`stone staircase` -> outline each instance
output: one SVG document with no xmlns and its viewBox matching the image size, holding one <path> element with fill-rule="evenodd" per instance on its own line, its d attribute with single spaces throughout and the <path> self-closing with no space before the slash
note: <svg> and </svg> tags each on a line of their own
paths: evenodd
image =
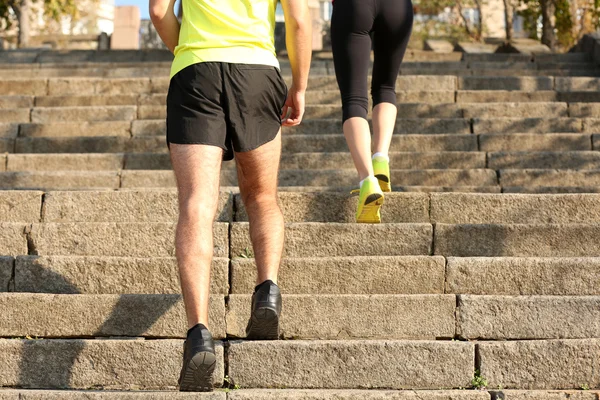
<svg viewBox="0 0 600 400">
<path fill-rule="evenodd" d="M 214 229 L 215 248 L 211 305 L 211 329 L 218 342 L 214 394 L 175 393 L 186 327 L 174 255 L 174 227 L 177 217 L 177 200 L 164 137 L 165 96 L 168 85 L 168 61 L 159 53 L 23 53 L 0 55 L 0 189 L 0 258 L 0 400 L 32 399 L 151 399 L 196 398 L 217 400 L 363 400 L 600 400 L 600 193 L 600 85 L 600 69 L 586 54 L 548 55 L 435 55 L 435 62 L 418 52 L 410 53 L 398 82 L 399 117 L 391 155 L 395 192 L 387 196 L 381 225 L 353 225 L 356 198 L 349 194 L 357 179 L 341 132 L 339 96 L 327 54 L 316 56 L 308 96 L 307 119 L 300 128 L 284 130 L 280 200 L 287 224 L 285 257 L 279 274 L 284 298 L 282 340 L 269 342 L 243 341 L 255 273 L 245 210 L 236 191 L 233 163 L 224 165 L 218 221 Z"/>
</svg>

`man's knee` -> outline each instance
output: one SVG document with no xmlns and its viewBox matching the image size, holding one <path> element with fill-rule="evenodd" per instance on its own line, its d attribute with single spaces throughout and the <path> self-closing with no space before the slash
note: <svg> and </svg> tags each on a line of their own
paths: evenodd
<svg viewBox="0 0 600 400">
<path fill-rule="evenodd" d="M 277 194 L 275 191 L 250 191 L 242 194 L 242 199 L 245 206 L 248 212 L 256 211 L 260 210 L 264 211 L 275 210 L 279 210 Z"/>
<path fill-rule="evenodd" d="M 218 205 L 218 196 L 209 196 L 197 194 L 185 195 L 180 194 L 179 205 L 179 212 L 180 218 L 185 219 L 191 222 L 200 223 L 207 223 L 212 224 L 215 218 Z"/>
</svg>

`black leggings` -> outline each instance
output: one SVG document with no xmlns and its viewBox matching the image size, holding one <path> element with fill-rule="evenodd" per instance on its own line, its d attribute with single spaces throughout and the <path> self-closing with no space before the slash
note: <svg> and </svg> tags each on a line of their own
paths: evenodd
<svg viewBox="0 0 600 400">
<path fill-rule="evenodd" d="M 395 86 L 401 63 L 409 41 L 413 23 L 413 10 L 411 0 L 335 0 L 331 25 L 332 46 L 336 75 L 342 98 L 343 112 L 343 121 L 353 117 L 367 118 L 368 102 L 368 93 L 367 84 L 371 50 L 374 49 L 372 88 L 373 106 L 384 102 L 396 104 Z"/>
</svg>

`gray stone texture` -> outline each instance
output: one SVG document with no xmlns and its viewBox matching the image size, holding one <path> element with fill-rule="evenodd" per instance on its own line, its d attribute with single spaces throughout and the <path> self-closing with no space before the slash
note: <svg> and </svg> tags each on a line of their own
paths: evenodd
<svg viewBox="0 0 600 400">
<path fill-rule="evenodd" d="M 0 138 L 16 138 L 19 132 L 19 124 L 11 123 L 0 123 Z"/>
<path fill-rule="evenodd" d="M 590 139 L 590 135 L 578 134 L 538 134 L 532 133 L 530 134 L 490 134 L 478 135 L 481 151 L 533 151 L 571 151 L 592 150 Z"/>
<path fill-rule="evenodd" d="M 32 108 L 34 105 L 34 97 L 25 95 L 15 95 L 11 96 L 0 96 L 0 109 L 19 108 Z"/>
<path fill-rule="evenodd" d="M 6 153 L 10 153 L 14 152 L 15 144 L 15 139 L 11 138 L 0 138 L 0 152 Z"/>
<path fill-rule="evenodd" d="M 600 132 L 600 118 L 587 118 L 583 119 L 583 132 L 595 134 Z"/>
<path fill-rule="evenodd" d="M 600 78 L 592 77 L 556 77 L 555 82 L 555 89 L 560 92 L 585 91 L 593 91 L 597 92 L 600 91 Z"/>
<path fill-rule="evenodd" d="M 45 197 L 44 206 L 44 222 L 176 222 L 178 217 L 178 210 L 177 193 L 173 190 L 140 190 L 136 191 L 77 192 L 73 191 L 65 192 L 48 192 Z M 220 192 L 217 214 L 217 220 L 221 222 L 230 222 L 233 217 L 233 196 L 227 192 Z"/>
<path fill-rule="evenodd" d="M 31 110 L 28 108 L 11 108 L 7 109 L 0 109 L 0 123 L 25 123 L 30 122 L 30 118 Z"/>
<path fill-rule="evenodd" d="M 13 257 L 0 256 L 0 292 L 5 292 L 13 290 L 13 286 L 12 279 L 14 264 L 15 261 Z"/>
<path fill-rule="evenodd" d="M 122 257 L 92 257 L 58 256 L 45 257 L 35 256 L 17 257 L 15 272 L 15 290 L 19 292 L 86 294 L 177 294 L 181 292 L 176 258 L 162 257 L 144 258 Z M 229 271 L 229 258 L 214 258 L 212 263 L 211 284 L 211 293 L 218 294 L 227 294 L 229 289 L 228 277 Z"/>
<path fill-rule="evenodd" d="M 113 256 L 134 257 L 162 257 L 174 255 L 175 223 L 126 223 L 54 223 L 34 224 L 31 233 L 31 239 L 37 255 Z M 228 223 L 215 223 L 214 228 L 214 257 L 228 257 Z"/>
<path fill-rule="evenodd" d="M 600 169 L 575 171 L 571 170 L 548 170 L 540 169 L 512 170 L 500 170 L 499 177 L 501 185 L 506 186 L 600 186 Z"/>
<path fill-rule="evenodd" d="M 0 337 L 23 337 L 28 336 L 47 338 L 112 337 L 184 338 L 188 327 L 181 296 L 177 294 L 125 294 L 113 295 L 6 293 L 0 295 L 0 306 L 4 311 L 1 318 Z M 225 304 L 223 295 L 212 295 L 209 302 L 209 325 L 214 338 L 224 338 L 226 333 L 225 320 Z M 54 309 L 58 312 L 48 312 Z"/>
<path fill-rule="evenodd" d="M 447 261 L 446 284 L 446 293 L 458 293 L 482 295 L 538 295 L 581 296 L 585 295 L 596 296 L 600 295 L 600 258 L 514 258 L 510 257 L 480 258 L 461 258 L 449 257 Z"/>
<path fill-rule="evenodd" d="M 596 103 L 570 103 L 569 106 L 569 113 L 571 117 L 597 118 L 600 117 L 600 104 Z"/>
<path fill-rule="evenodd" d="M 550 77 L 487 77 L 462 77 L 458 78 L 458 89 L 463 90 L 504 90 L 525 91 L 554 90 L 554 78 Z"/>
<path fill-rule="evenodd" d="M 34 340 L 0 339 L 0 363 L 3 372 L 0 376 L 0 387 L 10 386 L 15 387 L 47 389 L 72 389 L 139 390 L 174 389 L 180 372 L 183 349 L 183 340 L 81 340 Z M 217 365 L 214 375 L 215 385 L 221 386 L 224 377 L 223 346 L 217 343 L 216 350 Z"/>
<path fill-rule="evenodd" d="M 43 171 L 18 172 L 11 171 L 0 173 L 0 189 L 50 190 L 51 189 L 59 190 L 82 189 L 117 189 L 120 185 L 120 178 L 118 172 L 95 171 Z"/>
<path fill-rule="evenodd" d="M 122 169 L 124 161 L 124 157 L 122 154 L 114 153 L 112 154 L 13 154 L 9 155 L 7 169 L 9 171 L 63 171 L 104 171 L 111 170 L 116 171 Z"/>
<path fill-rule="evenodd" d="M 105 106 L 118 106 L 137 105 L 139 96 L 138 95 L 122 94 L 120 95 L 103 96 L 101 95 L 73 96 L 39 96 L 35 98 L 35 107 L 82 107 Z"/>
<path fill-rule="evenodd" d="M 496 387 L 500 386 L 507 389 L 580 389 L 582 385 L 586 385 L 591 389 L 600 389 L 600 371 L 597 367 L 600 363 L 600 339 L 573 339 L 569 340 L 514 341 L 494 342 L 482 342 L 478 344 L 478 350 L 481 362 L 481 375 L 487 378 L 489 387 Z"/>
<path fill-rule="evenodd" d="M 28 138 L 17 138 L 14 152 L 19 153 L 121 153 L 127 151 L 130 145 L 130 139 L 126 137 L 119 137 L 110 136 L 106 137 L 50 137 Z"/>
<path fill-rule="evenodd" d="M 228 394 L 228 400 L 274 400 L 278 399 L 297 400 L 380 400 L 484 400 L 490 400 L 490 393 L 484 392 L 457 390 L 428 390 L 424 391 L 406 390 L 402 391 L 382 390 L 354 390 L 350 389 L 342 390 L 320 389 L 313 390 L 291 389 L 282 389 L 278 390 L 268 389 L 234 390 Z"/>
<path fill-rule="evenodd" d="M 538 195 L 526 195 L 504 194 L 500 196 L 491 194 L 462 194 L 456 193 L 450 194 L 436 193 L 431 195 L 431 205 L 430 210 L 432 222 L 455 224 L 480 224 L 503 223 L 523 224 L 556 223 L 600 223 L 600 203 L 598 195 L 590 194 Z"/>
<path fill-rule="evenodd" d="M 48 390 L 22 390 L 11 389 L 7 390 L 0 390 L 0 400 L 103 400 L 159 400 L 182 399 L 217 400 L 226 400 L 228 395 L 224 392 L 198 393 L 190 393 L 170 391 L 106 391 L 102 390 L 94 391 L 90 390 L 82 391 L 67 390 L 63 391 L 58 390 L 54 391 Z M 471 400 L 466 397 L 465 400 Z M 461 397 L 456 399 L 464 399 Z"/>
<path fill-rule="evenodd" d="M 457 103 L 472 103 L 495 102 L 549 102 L 559 100 L 559 94 L 554 91 L 516 91 L 494 90 L 458 90 L 456 96 Z M 561 99 L 561 101 L 567 101 L 569 100 Z"/>
<path fill-rule="evenodd" d="M 333 192 L 327 193 L 311 192 L 313 193 L 279 193 L 279 203 L 286 222 L 354 222 L 358 198 L 347 193 L 337 193 Z M 385 198 L 385 222 L 429 222 L 429 195 L 422 193 L 388 193 Z M 236 221 L 247 221 L 248 218 L 240 195 L 235 195 Z"/>
<path fill-rule="evenodd" d="M 28 254 L 28 249 L 25 231 L 26 231 L 26 224 L 20 223 L 0 222 L 0 255 L 5 256 L 25 255 Z"/>
<path fill-rule="evenodd" d="M 347 338 L 348 339 L 420 339 L 453 338 L 455 333 L 455 322 L 454 318 L 456 299 L 454 295 L 323 295 L 306 294 L 302 295 L 283 295 L 284 308 L 280 320 L 280 334 L 286 339 L 313 339 L 326 340 Z M 227 314 L 227 335 L 240 338 L 245 337 L 245 330 L 251 308 L 252 300 L 250 295 L 230 295 Z"/>
<path fill-rule="evenodd" d="M 503 103 L 488 103 L 462 104 L 463 114 L 463 118 L 475 118 L 479 119 L 488 118 L 546 118 L 551 115 L 553 118 L 560 117 L 569 117 L 569 112 L 566 103 L 560 103 L 554 102 L 550 103 L 544 102 L 529 103 L 509 102 Z M 572 117 L 578 115 L 570 115 Z"/>
<path fill-rule="evenodd" d="M 432 226 L 428 224 L 378 224 L 380 225 L 333 223 L 291 223 L 286 225 L 284 255 L 290 257 L 374 256 L 389 255 L 429 255 L 432 243 Z M 231 228 L 230 243 L 231 248 L 230 253 L 232 258 L 245 253 L 244 249 L 252 249 L 249 237 L 247 223 L 234 223 Z"/>
<path fill-rule="evenodd" d="M 460 295 L 457 312 L 457 334 L 466 339 L 503 340 L 560 339 L 592 338 L 600 336 L 600 296 L 486 296 Z"/>
<path fill-rule="evenodd" d="M 48 95 L 58 95 L 62 96 L 69 95 L 103 95 L 142 94 L 151 92 L 151 84 L 149 78 L 125 78 L 121 79 L 113 78 L 109 79 L 84 77 L 85 78 L 70 78 L 50 79 L 48 86 Z"/>
<path fill-rule="evenodd" d="M 236 383 L 245 388 L 304 388 L 309 389 L 328 388 L 332 389 L 351 388 L 430 389 L 468 387 L 473 374 L 474 344 L 460 342 L 421 341 L 291 341 L 269 342 L 232 342 L 228 351 L 229 361 L 229 373 Z M 265 356 L 272 362 L 264 363 Z"/>
<path fill-rule="evenodd" d="M 166 124 L 165 120 L 157 119 L 149 119 L 145 120 L 137 120 L 132 122 L 132 136 L 157 136 L 166 134 Z"/>
<path fill-rule="evenodd" d="M 463 257 L 480 256 L 570 257 L 600 256 L 600 250 L 596 244 L 600 239 L 600 225 L 596 224 L 483 224 L 479 225 L 467 224 L 460 225 L 436 224 L 435 231 L 435 245 L 434 254 L 438 255 Z"/>
<path fill-rule="evenodd" d="M 534 390 L 530 391 L 520 390 L 502 390 L 501 393 L 502 397 L 501 398 L 505 400 L 599 400 L 600 392 L 592 391 L 573 390 L 571 391 L 554 391 Z"/>
<path fill-rule="evenodd" d="M 445 259 L 441 257 L 417 256 L 407 256 L 405 257 L 334 257 L 312 258 L 284 258 L 280 266 L 278 282 L 283 293 L 301 294 L 444 294 Z M 256 266 L 253 259 L 236 258 L 232 261 L 231 278 L 231 292 L 237 294 L 252 294 L 256 281 Z"/>
<path fill-rule="evenodd" d="M 48 81 L 45 79 L 2 79 L 0 82 L 0 95 L 5 96 L 16 96 L 27 95 L 31 96 L 46 95 L 47 93 Z"/>
<path fill-rule="evenodd" d="M 560 152 L 502 152 L 488 153 L 488 167 L 495 169 L 532 169 L 536 168 L 547 169 L 597 169 L 600 165 L 600 152 L 596 151 L 566 151 Z"/>
<path fill-rule="evenodd" d="M 36 123 L 61 122 L 82 121 L 129 121 L 137 118 L 137 106 L 99 106 L 97 107 L 60 107 L 62 108 L 46 107 L 34 108 L 31 113 L 31 122 Z"/>
<path fill-rule="evenodd" d="M 576 133 L 583 132 L 583 120 L 575 118 L 557 118 L 553 117 L 539 118 L 474 118 L 473 123 L 473 130 L 475 134 L 522 133 L 546 133 L 550 132 L 557 133 Z"/>
<path fill-rule="evenodd" d="M 38 191 L 0 191 L 0 221 L 5 222 L 27 222 L 31 223 L 40 221 L 42 202 L 42 197 L 43 193 Z"/>
<path fill-rule="evenodd" d="M 81 140 L 78 138 L 111 137 L 116 136 L 130 138 L 131 121 L 89 121 L 69 122 L 72 120 L 67 120 L 63 122 L 36 123 L 28 124 L 20 124 L 19 136 L 23 138 L 40 138 L 44 137 L 51 138 L 72 138 L 76 140 Z M 47 109 L 51 113 L 52 109 Z"/>
</svg>

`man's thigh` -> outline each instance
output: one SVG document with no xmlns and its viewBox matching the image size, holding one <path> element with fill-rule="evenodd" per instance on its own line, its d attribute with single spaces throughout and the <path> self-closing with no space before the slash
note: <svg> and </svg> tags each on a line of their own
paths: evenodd
<svg viewBox="0 0 600 400">
<path fill-rule="evenodd" d="M 170 152 L 172 164 L 176 179 L 179 195 L 180 203 L 193 197 L 195 201 L 201 201 L 203 205 L 212 204 L 217 204 L 218 200 L 220 177 L 220 172 L 223 154 L 223 149 L 215 146 L 207 145 L 184 145 L 170 143 Z"/>
<path fill-rule="evenodd" d="M 235 157 L 237 166 L 239 187 L 244 197 L 248 195 L 269 194 L 275 195 L 277 193 L 278 173 L 281 154 L 281 129 L 274 139 L 256 149 L 246 152 L 236 152 Z"/>
</svg>

